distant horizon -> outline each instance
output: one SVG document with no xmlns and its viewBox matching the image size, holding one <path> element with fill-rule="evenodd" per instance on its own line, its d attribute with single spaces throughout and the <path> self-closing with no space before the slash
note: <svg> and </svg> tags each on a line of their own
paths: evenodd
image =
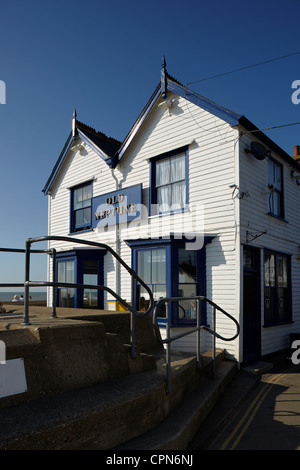
<svg viewBox="0 0 300 470">
<path fill-rule="evenodd" d="M 23 291 L 0 291 L 0 302 L 8 302 L 12 301 L 13 297 L 16 295 L 20 297 L 21 295 L 25 296 Z M 32 300 L 47 300 L 47 292 L 45 291 L 34 292 L 30 291 L 29 295 L 31 296 Z"/>
</svg>

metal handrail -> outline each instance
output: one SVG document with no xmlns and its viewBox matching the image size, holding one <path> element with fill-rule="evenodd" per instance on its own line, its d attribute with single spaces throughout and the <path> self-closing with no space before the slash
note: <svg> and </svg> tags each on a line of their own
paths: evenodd
<svg viewBox="0 0 300 470">
<path fill-rule="evenodd" d="M 24 284 L 18 283 L 0 283 L 0 287 L 24 287 L 24 313 L 23 324 L 29 325 L 29 291 L 30 287 L 53 287 L 53 307 L 52 316 L 56 318 L 56 291 L 57 287 L 89 289 L 103 290 L 109 293 L 119 301 L 124 307 L 130 311 L 130 334 L 131 354 L 132 358 L 136 356 L 134 344 L 135 340 L 135 316 L 144 316 L 152 312 L 154 329 L 157 331 L 158 327 L 157 318 L 159 307 L 166 302 L 166 322 L 167 338 L 163 340 L 158 336 L 161 342 L 166 344 L 166 364 L 167 380 L 166 391 L 171 392 L 171 343 L 175 340 L 197 331 L 197 341 L 196 345 L 197 353 L 197 364 L 200 368 L 200 331 L 204 329 L 213 335 L 213 373 L 215 377 L 215 340 L 218 338 L 224 341 L 232 341 L 239 335 L 240 327 L 236 319 L 222 308 L 209 299 L 203 296 L 181 297 L 167 297 L 160 299 L 154 307 L 153 293 L 149 287 L 137 274 L 133 269 L 129 267 L 117 253 L 108 245 L 101 243 L 69 237 L 59 236 L 41 236 L 43 237 L 31 238 L 26 240 L 25 250 L 21 249 L 0 248 L 0 252 L 20 252 L 25 253 L 25 279 Z M 64 283 L 56 281 L 56 270 L 55 266 L 56 254 L 56 249 L 53 248 L 44 250 L 31 250 L 31 244 L 50 240 L 63 241 L 92 246 L 104 249 L 110 252 L 113 256 L 128 272 L 131 276 L 132 282 L 132 300 L 131 305 L 124 300 L 115 292 L 107 286 L 72 283 Z M 196 301 L 196 310 L 197 326 L 174 336 L 170 337 L 170 302 L 184 300 L 192 300 Z M 53 281 L 30 281 L 30 253 L 45 253 L 53 256 Z M 236 325 L 237 330 L 235 335 L 229 338 L 226 338 L 216 332 L 216 309 L 232 320 Z M 133 307 L 134 303 L 134 281 L 136 281 L 144 287 L 149 294 L 150 300 L 149 306 L 145 312 L 139 312 Z M 204 301 L 213 307 L 213 328 L 200 324 L 200 301 Z"/>
<path fill-rule="evenodd" d="M 107 291 L 121 303 L 124 307 L 130 311 L 130 334 L 131 354 L 132 358 L 136 356 L 134 343 L 135 341 L 135 316 L 145 316 L 153 310 L 154 303 L 153 294 L 149 287 L 137 274 L 110 246 L 102 243 L 74 238 L 75 237 L 53 236 L 43 236 L 39 237 L 26 239 L 25 249 L 16 249 L 2 248 L 0 251 L 13 252 L 20 252 L 25 253 L 25 279 L 24 284 L 0 284 L 0 287 L 24 287 L 24 310 L 23 325 L 30 325 L 29 316 L 29 291 L 30 287 L 53 286 L 53 309 L 52 316 L 56 317 L 56 287 L 83 288 L 87 288 Z M 132 282 L 132 300 L 131 305 L 124 300 L 115 292 L 111 289 L 105 286 L 73 283 L 62 283 L 56 281 L 56 275 L 55 262 L 53 262 L 53 282 L 43 281 L 30 281 L 30 253 L 45 253 L 50 254 L 56 259 L 56 249 L 40 250 L 31 250 L 31 244 L 51 240 L 70 242 L 84 245 L 93 246 L 109 251 L 112 255 L 127 271 L 130 274 Z M 142 312 L 137 311 L 134 307 L 134 293 L 135 281 L 139 282 L 148 292 L 150 300 L 149 305 L 146 311 Z"/>
<path fill-rule="evenodd" d="M 171 392 L 171 343 L 175 340 L 183 337 L 195 332 L 197 333 L 196 338 L 197 367 L 200 367 L 200 331 L 205 330 L 213 335 L 212 359 L 213 363 L 213 375 L 215 378 L 216 347 L 215 339 L 218 338 L 224 341 L 232 341 L 239 335 L 240 327 L 236 319 L 218 305 L 209 299 L 203 296 L 194 296 L 190 297 L 166 297 L 159 300 L 154 307 L 153 322 L 154 327 L 157 328 L 157 321 L 158 309 L 162 304 L 166 303 L 166 339 L 161 339 L 162 343 L 166 343 L 166 368 L 167 382 L 166 389 L 167 393 Z M 178 334 L 171 337 L 170 332 L 170 324 L 171 320 L 170 313 L 170 302 L 178 301 L 182 301 L 185 300 L 192 300 L 196 301 L 196 314 L 197 326 L 184 332 Z M 226 338 L 216 332 L 216 311 L 219 311 L 232 320 L 233 320 L 236 325 L 236 334 L 229 338 Z M 201 301 L 204 301 L 213 307 L 213 324 L 211 329 L 209 326 L 200 324 L 201 309 L 200 305 Z"/>
</svg>

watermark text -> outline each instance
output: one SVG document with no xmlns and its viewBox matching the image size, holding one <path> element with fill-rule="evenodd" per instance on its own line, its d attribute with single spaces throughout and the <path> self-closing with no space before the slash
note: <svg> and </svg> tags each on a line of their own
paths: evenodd
<svg viewBox="0 0 300 470">
<path fill-rule="evenodd" d="M 6 85 L 4 81 L 0 80 L 0 104 L 6 104 Z"/>
</svg>

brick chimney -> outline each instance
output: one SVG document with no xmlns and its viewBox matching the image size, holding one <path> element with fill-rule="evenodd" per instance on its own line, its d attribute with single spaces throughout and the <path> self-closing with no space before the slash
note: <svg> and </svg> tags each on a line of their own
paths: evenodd
<svg viewBox="0 0 300 470">
<path fill-rule="evenodd" d="M 300 145 L 296 145 L 295 147 L 294 145 L 294 154 L 293 159 L 297 161 L 299 164 L 300 162 Z"/>
</svg>

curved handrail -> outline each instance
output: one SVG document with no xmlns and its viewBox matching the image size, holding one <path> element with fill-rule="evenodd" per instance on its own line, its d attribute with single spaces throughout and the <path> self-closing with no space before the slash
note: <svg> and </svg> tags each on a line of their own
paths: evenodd
<svg viewBox="0 0 300 470">
<path fill-rule="evenodd" d="M 138 311 L 128 304 L 109 288 L 103 288 L 106 286 L 99 286 L 106 290 L 110 293 L 116 298 L 127 308 L 134 314 L 143 316 L 151 312 L 153 308 L 154 303 L 153 294 L 151 290 L 147 284 L 141 279 L 133 269 L 129 266 L 123 260 L 110 246 L 103 243 L 80 239 L 72 237 L 58 236 L 40 236 L 42 237 L 31 238 L 27 239 L 26 243 L 26 247 L 30 247 L 31 244 L 46 241 L 62 241 L 76 243 L 84 245 L 93 246 L 104 249 L 110 252 L 117 261 L 127 270 L 129 274 L 145 288 L 148 293 L 150 298 L 150 302 L 148 307 L 145 312 L 140 312 Z"/>
<path fill-rule="evenodd" d="M 204 329 L 213 335 L 213 347 L 212 351 L 213 367 L 213 374 L 215 377 L 215 351 L 216 353 L 215 340 L 216 337 L 225 341 L 232 341 L 239 335 L 240 329 L 239 324 L 235 318 L 212 301 L 204 296 L 193 296 L 191 297 L 166 297 L 159 300 L 154 307 L 153 320 L 153 325 L 157 333 L 158 328 L 157 317 L 158 310 L 161 304 L 166 303 L 166 322 L 167 334 L 166 339 L 159 339 L 162 343 L 166 344 L 166 369 L 167 381 L 166 390 L 168 394 L 171 390 L 171 357 L 170 350 L 172 341 L 183 337 L 195 332 L 197 332 L 197 341 L 196 345 L 197 349 L 197 363 L 200 368 L 200 330 Z M 184 300 L 192 300 L 196 301 L 196 309 L 197 327 L 189 329 L 174 336 L 170 336 L 170 317 L 169 302 L 176 301 L 181 301 Z M 215 331 L 216 318 L 216 310 L 218 310 L 232 320 L 233 320 L 237 328 L 236 334 L 230 338 L 226 338 Z M 200 301 L 204 301 L 210 304 L 213 308 L 213 329 L 205 325 L 200 325 Z"/>
<path fill-rule="evenodd" d="M 144 314 L 147 312 L 138 312 L 134 309 L 124 300 L 120 296 L 107 286 L 90 284 L 68 283 L 59 282 L 43 281 L 25 281 L 25 284 L 19 284 L 23 286 L 34 287 L 54 287 L 71 288 L 88 289 L 99 290 L 103 290 L 109 293 L 113 296 L 127 308 L 130 312 L 139 314 L 140 313 Z"/>
<path fill-rule="evenodd" d="M 200 325 L 199 328 L 204 329 L 220 339 L 224 341 L 232 341 L 238 336 L 240 332 L 240 328 L 239 324 L 235 318 L 211 300 L 204 296 L 193 296 L 191 297 L 166 297 L 159 300 L 156 304 L 154 308 L 153 323 L 156 324 L 157 322 L 157 313 L 159 306 L 163 303 L 171 301 L 194 300 L 204 301 L 208 303 L 217 310 L 218 310 L 233 321 L 236 325 L 237 331 L 235 335 L 229 338 L 225 338 L 215 331 L 209 327 L 205 325 Z M 191 333 L 193 331 L 188 331 L 190 332 L 186 332 L 186 335 Z M 175 340 L 178 337 L 174 337 Z"/>
</svg>

